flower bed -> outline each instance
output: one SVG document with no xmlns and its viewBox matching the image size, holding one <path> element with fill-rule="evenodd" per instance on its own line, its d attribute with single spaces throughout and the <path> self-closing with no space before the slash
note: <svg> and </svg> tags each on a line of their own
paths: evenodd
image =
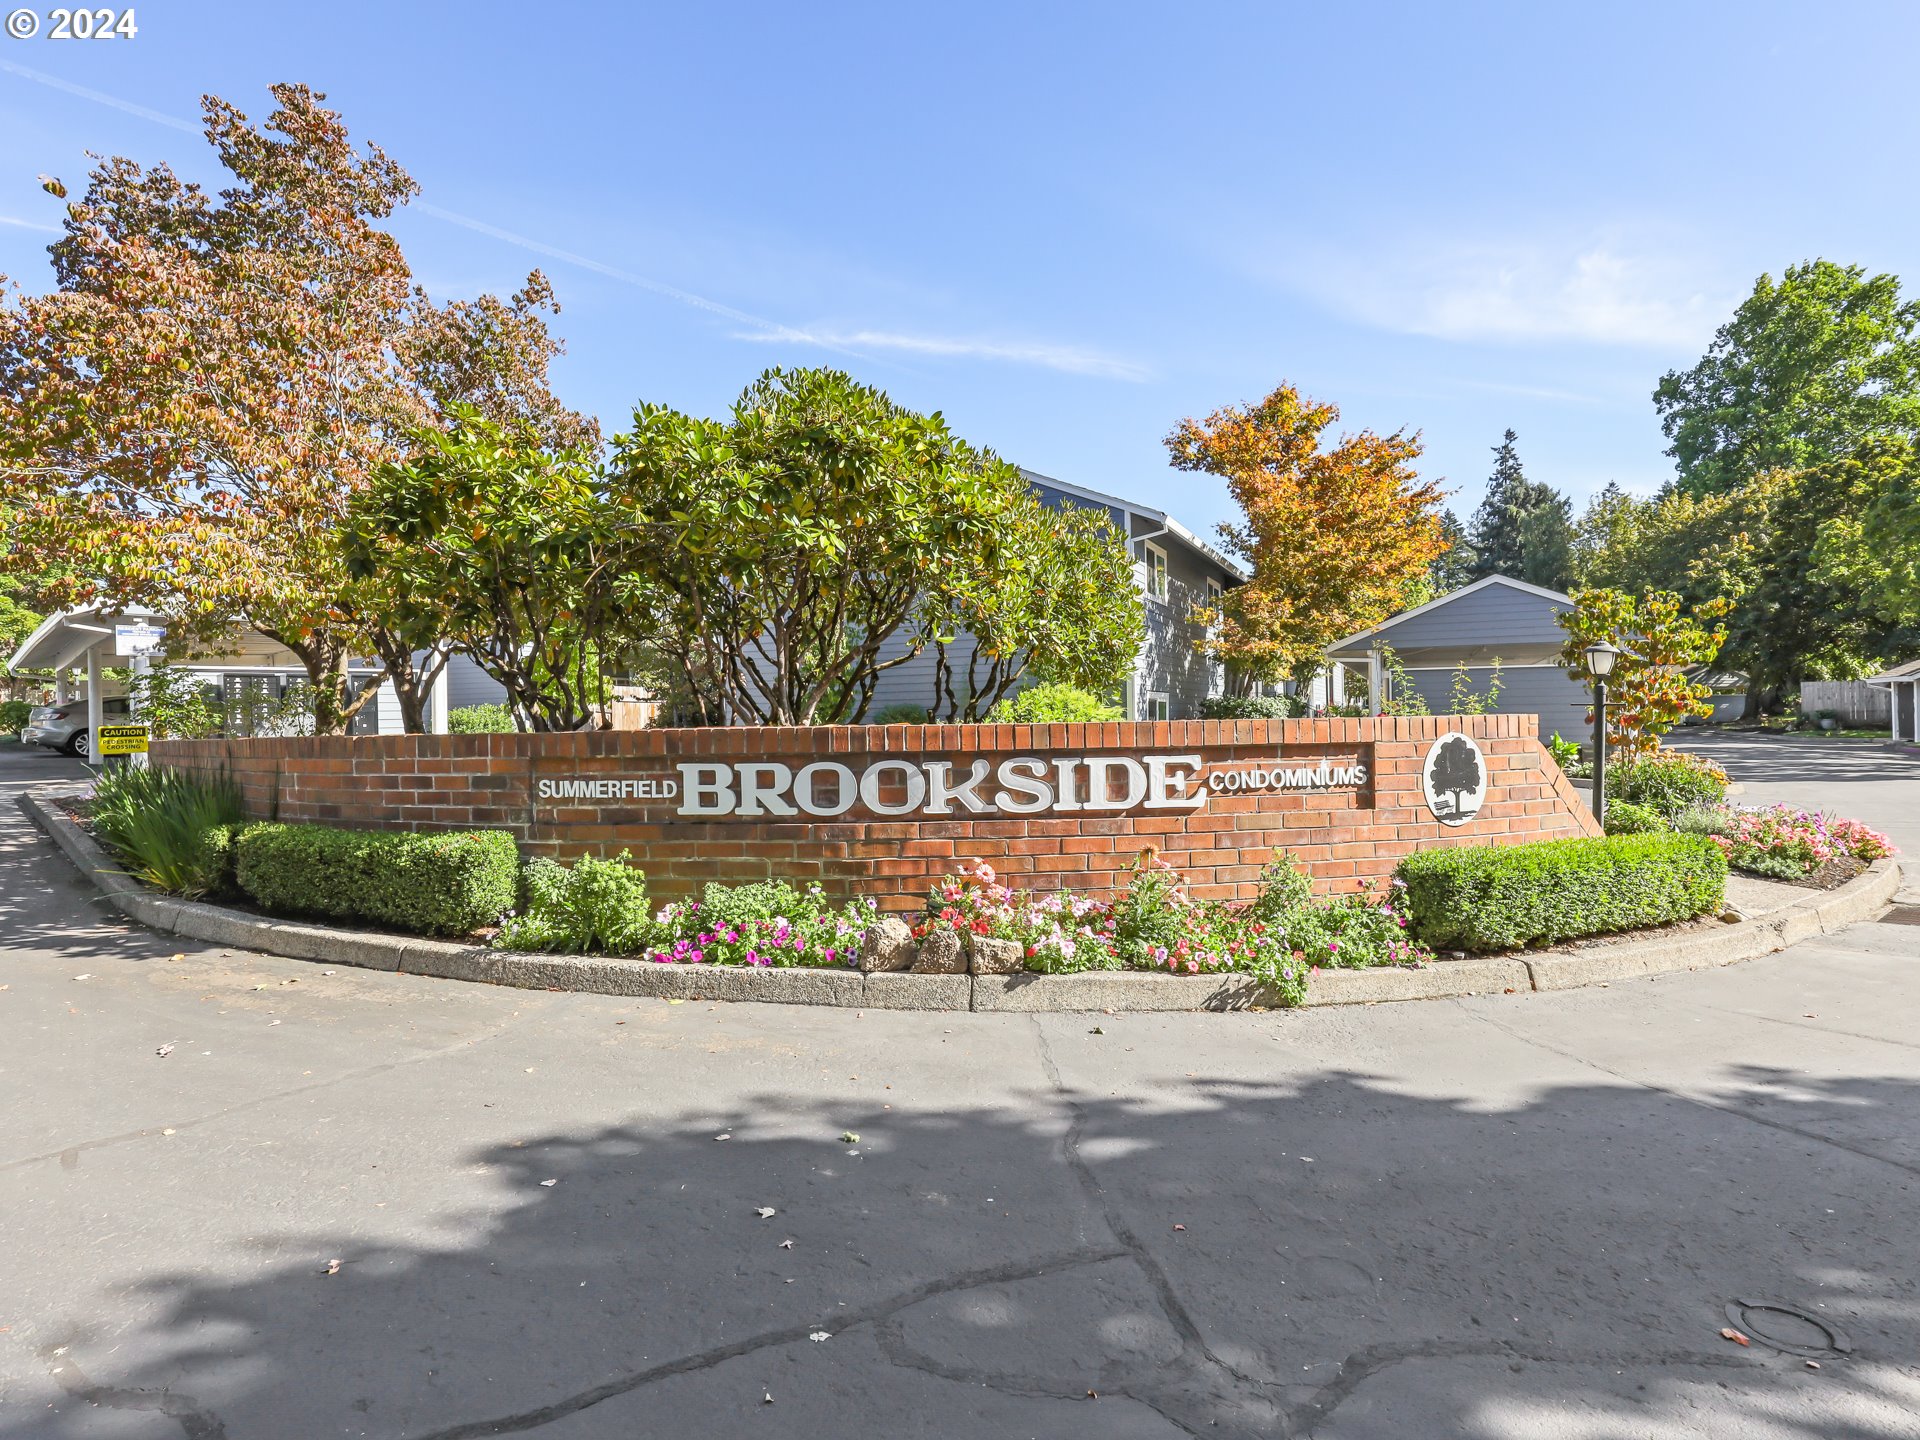
<svg viewBox="0 0 1920 1440">
<path fill-rule="evenodd" d="M 920 941 L 942 926 L 964 934 L 1013 941 L 1021 947 L 1028 970 L 1041 973 L 1136 969 L 1190 975 L 1237 971 L 1262 980 L 1281 1004 L 1299 1004 L 1315 968 L 1424 963 L 1432 954 L 1410 939 L 1392 891 L 1312 902 L 1306 878 L 1285 856 L 1266 867 L 1256 899 L 1233 904 L 1195 900 L 1178 872 L 1150 849 L 1141 851 L 1124 888 L 1105 897 L 1070 891 L 1035 893 L 1002 885 L 991 866 L 979 861 L 936 884 L 912 934 Z"/>
<path fill-rule="evenodd" d="M 1790 881 L 1810 881 L 1826 872 L 1832 879 L 1844 879 L 1876 860 L 1896 853 L 1887 837 L 1857 821 L 1782 805 L 1752 810 L 1729 806 L 1704 807 L 1681 816 L 1677 828 L 1707 835 L 1721 850 L 1732 868 L 1751 874 Z"/>
<path fill-rule="evenodd" d="M 569 869 L 543 859 L 530 862 L 524 873 L 525 911 L 508 913 L 494 942 L 497 948 L 550 952 L 591 952 L 633 956 L 659 963 L 758 966 L 853 966 L 876 911 L 872 901 L 860 898 L 839 907 L 829 902 L 817 884 L 802 890 L 778 880 L 733 886 L 708 884 L 701 900 L 665 905 L 657 913 L 650 910 L 644 874 L 624 851 L 616 860 L 582 859 Z"/>
</svg>

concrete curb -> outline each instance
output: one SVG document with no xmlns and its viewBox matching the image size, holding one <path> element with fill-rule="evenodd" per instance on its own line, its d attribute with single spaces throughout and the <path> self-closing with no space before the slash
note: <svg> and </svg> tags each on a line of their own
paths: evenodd
<svg viewBox="0 0 1920 1440">
<path fill-rule="evenodd" d="M 324 963 L 507 986 L 651 998 L 743 1001 L 889 1009 L 1017 1012 L 1231 1010 L 1263 1005 L 1263 987 L 1240 975 L 1181 976 L 1146 972 L 992 975 L 684 966 L 603 957 L 516 953 L 478 946 L 266 918 L 151 892 L 118 867 L 84 830 L 38 794 L 21 798 L 22 809 L 118 910 L 151 929 L 202 941 Z M 1888 858 L 1834 891 L 1814 894 L 1770 915 L 1729 925 L 1724 930 L 1599 945 L 1580 952 L 1546 952 L 1437 962 L 1422 968 L 1383 967 L 1316 972 L 1310 983 L 1305 1006 L 1344 1005 L 1566 989 L 1649 975 L 1732 964 L 1778 951 L 1813 935 L 1830 934 L 1879 914 L 1899 888 L 1900 868 Z"/>
</svg>

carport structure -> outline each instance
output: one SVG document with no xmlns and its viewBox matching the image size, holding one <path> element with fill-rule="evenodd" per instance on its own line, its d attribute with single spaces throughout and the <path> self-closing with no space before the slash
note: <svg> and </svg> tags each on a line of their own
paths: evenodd
<svg viewBox="0 0 1920 1440">
<path fill-rule="evenodd" d="M 145 607 L 104 605 L 59 612 L 46 618 L 13 654 L 8 663 L 15 672 L 52 670 L 55 678 L 55 704 L 73 699 L 70 689 L 72 671 L 83 668 L 88 712 L 88 755 L 97 754 L 97 734 L 103 718 L 104 671 L 114 659 L 135 659 L 118 651 L 118 638 L 125 633 L 125 627 L 162 625 L 165 617 Z"/>
<path fill-rule="evenodd" d="M 126 627 L 166 625 L 164 614 L 136 605 L 99 605 L 60 612 L 48 617 L 10 658 L 14 671 L 54 671 L 56 704 L 76 698 L 71 692 L 73 671 L 84 670 L 88 717 L 88 754 L 96 754 L 95 738 L 103 716 L 105 669 L 115 664 L 130 664 L 137 672 L 148 658 L 119 648 Z M 219 685 L 230 701 L 239 697 L 235 687 L 277 685 L 306 679 L 306 669 L 290 650 L 257 632 L 236 626 L 225 636 L 191 654 L 167 654 L 164 641 L 155 654 L 164 655 L 169 664 Z M 349 666 L 349 677 L 362 684 L 380 673 L 378 666 L 361 660 Z"/>
</svg>

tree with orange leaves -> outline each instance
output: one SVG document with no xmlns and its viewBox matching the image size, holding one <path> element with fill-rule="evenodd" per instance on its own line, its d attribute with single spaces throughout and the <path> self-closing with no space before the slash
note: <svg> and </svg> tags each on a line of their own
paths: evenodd
<svg viewBox="0 0 1920 1440">
<path fill-rule="evenodd" d="M 565 409 L 547 388 L 553 292 L 537 270 L 515 296 L 436 304 L 414 283 L 397 241 L 380 224 L 418 191 L 414 181 L 376 146 L 355 147 L 341 118 L 303 85 L 272 86 L 276 109 L 259 128 L 217 96 L 204 99 L 205 134 L 232 184 L 214 194 L 172 171 L 115 157 L 98 162 L 51 249 L 56 288 L 42 295 L 9 294 L 0 276 L 0 495 L 18 510 L 17 539 L 27 561 L 61 561 L 71 576 L 60 601 L 142 603 L 166 613 L 175 636 L 245 624 L 285 645 L 308 669 L 319 730 L 340 731 L 374 691 L 349 686 L 349 656 L 377 655 L 412 729 L 420 726 L 424 701 L 447 649 L 384 623 L 380 598 L 349 577 L 336 544 L 352 497 L 382 465 L 405 459 L 455 403 L 529 426 L 560 444 L 598 441 L 598 426 Z M 64 200 L 66 185 L 43 176 L 44 188 Z"/>
<path fill-rule="evenodd" d="M 1222 408 L 1201 421 L 1186 418 L 1165 440 L 1175 467 L 1221 475 L 1244 513 L 1244 522 L 1219 527 L 1227 549 L 1248 563 L 1253 578 L 1221 600 L 1209 646 L 1241 687 L 1313 672 L 1330 642 L 1383 621 L 1404 603 L 1406 591 L 1446 549 L 1437 483 L 1420 480 L 1412 464 L 1423 451 L 1417 434 L 1359 432 L 1322 449 L 1322 434 L 1339 419 L 1337 406 L 1305 397 L 1284 383 L 1256 405 Z"/>
</svg>

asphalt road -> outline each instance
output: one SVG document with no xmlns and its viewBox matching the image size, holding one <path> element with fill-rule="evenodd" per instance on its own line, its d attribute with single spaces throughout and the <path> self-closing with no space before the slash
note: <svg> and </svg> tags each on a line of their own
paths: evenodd
<svg viewBox="0 0 1920 1440">
<path fill-rule="evenodd" d="M 1744 966 L 1581 991 L 1292 1014 L 1037 1017 L 732 1007 L 491 989 L 174 944 L 103 916 L 79 877 L 23 821 L 10 797 L 70 764 L 0 749 L 0 1440 L 604 1437 L 1135 1437 L 1312 1435 L 1327 1440 L 1920 1437 L 1920 926 L 1875 923 Z M 1914 775 L 1812 749 L 1794 761 L 1835 808 L 1914 815 Z M 1728 1304 L 1744 1299 L 1810 1311 L 1851 1346 L 1817 1359 L 1721 1339 Z M 1827 1343 L 1826 1330 L 1773 1316 L 1776 1339 Z"/>
</svg>

